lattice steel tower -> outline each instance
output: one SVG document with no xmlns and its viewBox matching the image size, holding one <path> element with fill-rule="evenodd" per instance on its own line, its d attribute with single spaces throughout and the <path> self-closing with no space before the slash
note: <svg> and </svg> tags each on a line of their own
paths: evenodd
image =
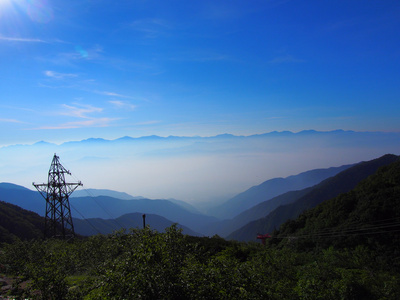
<svg viewBox="0 0 400 300">
<path fill-rule="evenodd" d="M 38 184 L 32 183 L 45 199 L 46 203 L 45 228 L 44 233 L 45 237 L 58 237 L 64 239 L 68 237 L 72 237 L 75 236 L 69 201 L 69 196 L 78 186 L 82 186 L 82 182 L 72 183 L 66 183 L 65 178 L 65 174 L 71 175 L 71 173 L 62 166 L 57 155 L 55 153 L 48 174 L 48 183 Z"/>
</svg>

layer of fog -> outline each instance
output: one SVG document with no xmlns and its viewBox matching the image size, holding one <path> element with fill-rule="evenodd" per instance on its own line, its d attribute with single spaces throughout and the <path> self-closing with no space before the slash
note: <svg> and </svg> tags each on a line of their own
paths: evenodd
<svg viewBox="0 0 400 300">
<path fill-rule="evenodd" d="M 47 175 L 53 155 L 56 152 L 64 166 L 72 172 L 72 177 L 67 176 L 67 180 L 74 182 L 80 180 L 86 188 L 110 189 L 148 198 L 174 198 L 193 203 L 215 202 L 222 199 L 227 199 L 253 186 L 275 177 L 285 177 L 316 168 L 324 168 L 373 159 L 387 153 L 400 154 L 400 134 L 338 132 L 314 133 L 290 134 L 285 133 L 248 137 L 238 137 L 226 136 L 210 138 L 167 138 L 125 139 L 112 141 L 92 140 L 58 145 L 43 143 L 21 146 L 12 146 L 0 148 L 0 182 L 10 182 L 33 189 L 32 182 L 47 182 Z"/>
</svg>

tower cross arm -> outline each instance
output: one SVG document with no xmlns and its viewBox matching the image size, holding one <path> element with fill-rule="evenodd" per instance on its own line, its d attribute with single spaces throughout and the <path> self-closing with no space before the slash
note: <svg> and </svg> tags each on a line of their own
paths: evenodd
<svg viewBox="0 0 400 300">
<path fill-rule="evenodd" d="M 84 185 L 80 182 L 82 181 L 80 181 L 76 183 L 65 183 L 65 186 L 67 186 L 69 190 L 68 194 L 71 194 L 74 190 L 78 188 L 78 186 L 82 186 Z"/>
<path fill-rule="evenodd" d="M 46 199 L 47 197 L 47 190 L 48 184 L 35 184 L 33 181 L 32 185 L 35 186 L 35 187 L 42 196 L 43 197 Z"/>
</svg>

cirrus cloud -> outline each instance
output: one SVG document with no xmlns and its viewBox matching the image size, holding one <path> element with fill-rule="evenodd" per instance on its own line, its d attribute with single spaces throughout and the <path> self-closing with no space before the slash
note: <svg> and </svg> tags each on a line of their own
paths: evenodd
<svg viewBox="0 0 400 300">
<path fill-rule="evenodd" d="M 44 71 L 44 73 L 47 77 L 58 79 L 73 78 L 78 76 L 77 74 L 65 73 L 60 73 L 48 70 Z"/>
<path fill-rule="evenodd" d="M 59 113 L 60 115 L 76 117 L 77 118 L 91 119 L 88 115 L 88 114 L 95 113 L 101 113 L 103 110 L 103 108 L 96 107 L 89 105 L 81 105 L 73 106 L 65 104 L 61 105 L 64 109 L 63 111 Z"/>
<path fill-rule="evenodd" d="M 116 120 L 118 119 L 108 118 L 91 118 L 87 120 L 86 120 L 71 122 L 67 122 L 59 125 L 51 126 L 45 126 L 34 129 L 46 129 L 50 130 L 61 129 L 73 129 L 87 127 L 108 127 L 112 121 Z"/>
<path fill-rule="evenodd" d="M 134 105 L 126 101 L 114 100 L 113 101 L 109 101 L 113 106 L 117 108 L 124 109 L 134 110 L 136 107 L 136 105 Z"/>
</svg>

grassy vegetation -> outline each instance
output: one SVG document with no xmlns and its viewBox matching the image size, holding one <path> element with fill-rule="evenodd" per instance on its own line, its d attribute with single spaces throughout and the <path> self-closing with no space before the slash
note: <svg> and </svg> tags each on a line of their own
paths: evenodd
<svg viewBox="0 0 400 300">
<path fill-rule="evenodd" d="M 352 249 L 337 250 L 333 248 L 310 252 L 302 252 L 286 248 L 267 247 L 254 243 L 242 243 L 224 240 L 218 237 L 208 238 L 197 238 L 184 235 L 173 225 L 164 233 L 158 233 L 149 229 L 133 230 L 127 233 L 121 231 L 107 236 L 94 236 L 84 240 L 62 241 L 58 240 L 38 241 L 19 241 L 12 244 L 3 245 L 0 260 L 8 274 L 18 275 L 21 281 L 30 280 L 27 288 L 12 291 L 16 297 L 46 299 L 240 299 L 398 299 L 400 295 L 400 277 L 398 271 L 388 269 L 377 261 L 373 262 L 377 255 L 365 247 L 359 246 Z"/>
</svg>

